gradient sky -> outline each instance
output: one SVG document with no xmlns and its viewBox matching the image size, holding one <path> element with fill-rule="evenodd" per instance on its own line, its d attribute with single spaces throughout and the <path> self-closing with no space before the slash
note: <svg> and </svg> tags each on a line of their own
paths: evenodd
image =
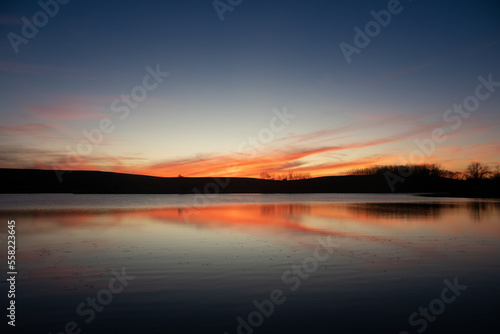
<svg viewBox="0 0 500 334">
<path fill-rule="evenodd" d="M 221 20 L 211 0 L 173 1 L 117 1 L 73 0 L 59 7 L 58 12 L 44 24 L 39 2 L 31 1 L 1 1 L 0 10 L 0 167 L 113 171 L 163 176 L 259 176 L 261 172 L 309 172 L 314 176 L 342 174 L 351 169 L 378 164 L 413 162 L 439 163 L 445 168 L 461 172 L 472 159 L 494 165 L 500 164 L 500 2 L 494 0 L 458 1 L 402 0 L 387 25 L 372 33 L 369 44 L 351 55 L 351 63 L 347 62 L 340 46 L 342 42 L 355 46 L 355 26 L 364 31 L 367 23 L 375 19 L 369 12 L 385 10 L 396 1 L 246 0 L 224 12 Z M 170 73 L 126 116 L 112 108 L 114 101 L 143 85 L 148 67 Z M 90 144 L 82 132 L 98 128 L 103 121 L 113 128 Z M 446 110 L 466 101 L 479 103 L 467 117 Z M 35 17 L 40 26 L 37 33 L 27 39 L 23 32 L 23 16 L 32 23 Z M 483 100 L 474 98 L 479 82 L 478 76 L 499 84 L 479 89 Z M 447 137 L 438 141 L 431 136 L 435 128 L 442 128 Z M 275 115 L 286 112 L 292 116 L 284 122 Z M 14 34 L 26 42 L 13 47 Z M 415 141 L 426 142 L 425 151 Z"/>
</svg>

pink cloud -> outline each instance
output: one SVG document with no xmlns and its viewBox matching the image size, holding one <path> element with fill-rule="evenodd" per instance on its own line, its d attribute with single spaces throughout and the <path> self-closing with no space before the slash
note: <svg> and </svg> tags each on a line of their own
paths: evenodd
<svg viewBox="0 0 500 334">
<path fill-rule="evenodd" d="M 27 137 L 34 138 L 38 140 L 41 138 L 49 139 L 60 138 L 53 133 L 64 131 L 68 129 L 66 127 L 58 124 L 36 123 L 26 123 L 24 124 L 8 125 L 4 126 L 0 126 L 0 132 L 4 134 L 14 138 L 14 139 L 19 138 Z"/>
<path fill-rule="evenodd" d="M 111 117 L 112 115 L 108 113 L 99 112 L 103 110 L 102 106 L 90 105 L 61 105 L 59 106 L 47 107 L 43 107 L 35 106 L 27 107 L 28 110 L 33 112 L 33 116 L 39 118 L 62 119 L 76 119 L 101 117 Z"/>
</svg>

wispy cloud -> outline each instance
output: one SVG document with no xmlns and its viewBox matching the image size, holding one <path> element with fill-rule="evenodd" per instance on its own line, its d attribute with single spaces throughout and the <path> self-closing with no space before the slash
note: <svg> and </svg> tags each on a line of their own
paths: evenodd
<svg viewBox="0 0 500 334">
<path fill-rule="evenodd" d="M 54 164 L 59 165 L 61 169 L 99 170 L 174 177 L 180 174 L 184 176 L 226 176 L 259 177 L 261 172 L 279 173 L 294 172 L 309 172 L 314 176 L 341 174 L 353 168 L 362 168 L 377 164 L 399 163 L 398 157 L 408 157 L 409 153 L 417 148 L 413 142 L 414 138 L 426 138 L 436 126 L 436 123 L 409 122 L 406 115 L 390 115 L 372 118 L 367 122 L 362 122 L 343 127 L 290 135 L 260 146 L 257 150 L 251 150 L 249 145 L 246 151 L 208 153 L 173 159 L 162 159 L 157 156 L 151 156 L 128 154 L 115 155 L 104 143 L 89 156 L 80 157 L 69 167 L 67 163 L 67 155 L 62 144 L 60 150 L 25 150 L 21 147 L 14 150 L 4 150 L 0 152 L 3 158 L 2 163 L 12 166 L 14 161 L 18 161 L 20 166 L 28 165 L 51 170 Z M 425 162 L 446 162 L 446 167 L 463 166 L 462 162 L 452 158 L 461 159 L 465 154 L 469 158 L 475 155 L 476 160 L 500 155 L 500 143 L 489 143 L 484 146 L 466 147 L 467 154 L 457 153 L 457 145 L 437 146 L 435 155 L 424 158 Z M 69 110 L 67 105 L 47 108 L 31 108 L 32 114 L 56 120 L 101 117 L 108 114 L 99 112 L 99 106 L 93 105 L 94 101 L 105 102 L 109 97 L 99 98 L 86 97 L 77 101 L 89 105 L 74 105 L 80 107 Z M 33 123 L 21 125 L 0 127 L 1 132 L 14 134 L 21 138 L 29 134 L 44 136 L 63 129 L 53 124 Z M 364 133 L 372 127 L 378 127 L 387 122 L 399 129 L 399 133 L 383 136 Z M 484 127 L 472 126 L 474 134 L 484 134 Z M 8 159 L 9 154 L 15 158 Z"/>
<path fill-rule="evenodd" d="M 352 151 L 375 147 L 411 138 L 417 133 L 421 133 L 423 129 L 419 129 L 394 136 L 347 144 L 315 147 L 307 141 L 317 142 L 323 136 L 328 136 L 332 133 L 328 131 L 306 135 L 302 138 L 293 135 L 288 139 L 294 143 L 298 139 L 304 145 L 283 145 L 279 148 L 270 148 L 256 153 L 252 151 L 244 153 L 235 153 L 223 155 L 214 155 L 196 159 L 170 160 L 148 166 L 143 169 L 146 174 L 154 175 L 173 176 L 180 174 L 187 176 L 258 176 L 262 172 L 308 171 L 312 173 L 320 173 L 324 175 L 330 172 L 357 167 L 378 162 L 382 159 L 365 157 L 354 160 L 340 161 L 336 160 L 326 161 L 322 154 L 341 151 Z M 313 166 L 308 158 L 317 157 L 322 162 Z"/>
<path fill-rule="evenodd" d="M 0 126 L 0 137 L 2 137 L 2 143 L 28 139 L 37 144 L 41 144 L 49 140 L 60 139 L 60 134 L 68 130 L 65 126 L 59 124 L 37 123 L 26 123 L 22 124 L 16 124 Z"/>
<path fill-rule="evenodd" d="M 39 118 L 48 119 L 46 118 L 55 119 L 73 119 L 94 118 L 111 117 L 112 115 L 108 113 L 101 112 L 104 108 L 100 106 L 90 105 L 60 105 L 50 107 L 34 106 L 26 107 L 29 111 L 33 112 L 32 116 Z"/>
</svg>

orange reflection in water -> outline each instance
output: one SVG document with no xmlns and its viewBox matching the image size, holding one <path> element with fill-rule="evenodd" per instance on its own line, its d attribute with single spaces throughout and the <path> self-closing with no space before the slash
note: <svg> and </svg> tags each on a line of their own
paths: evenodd
<svg viewBox="0 0 500 334">
<path fill-rule="evenodd" d="M 237 204 L 218 206 L 133 210 L 47 211 L 43 213 L 26 212 L 16 215 L 18 233 L 23 246 L 19 251 L 19 258 L 26 262 L 48 261 L 52 264 L 50 268 L 36 267 L 30 269 L 28 276 L 41 278 L 53 275 L 65 278 L 58 283 L 70 288 L 79 284 L 81 275 L 91 272 L 97 282 L 97 273 L 105 271 L 105 263 L 93 262 L 88 259 L 100 259 L 104 252 L 113 258 L 117 252 L 125 251 L 119 247 L 130 247 L 128 241 L 133 240 L 147 248 L 149 244 L 163 238 L 166 232 L 171 240 L 177 236 L 188 243 L 184 247 L 196 247 L 196 241 L 190 237 L 204 235 L 204 229 L 211 239 L 221 233 L 222 238 L 230 238 L 235 235 L 243 234 L 289 247 L 316 247 L 318 236 L 333 236 L 340 245 L 338 254 L 353 257 L 353 252 L 378 254 L 379 258 L 396 256 L 395 252 L 409 256 L 403 261 L 390 261 L 374 263 L 377 268 L 412 266 L 415 262 L 444 255 L 455 256 L 461 251 L 469 251 L 470 260 L 478 256 L 491 257 L 500 236 L 500 202 L 460 202 L 452 203 L 307 203 L 277 204 Z M 475 237 L 464 244 L 464 237 Z M 358 255 L 365 261 L 369 255 Z M 49 253 L 43 249 L 50 245 Z M 191 231 L 187 237 L 181 234 Z"/>
<path fill-rule="evenodd" d="M 260 230 L 270 233 L 307 233 L 346 236 L 362 236 L 365 231 L 371 235 L 379 233 L 385 235 L 397 233 L 409 234 L 420 233 L 424 230 L 439 235 L 463 235 L 499 238 L 500 234 L 500 202 L 458 202 L 454 203 L 330 203 L 254 204 L 237 204 L 217 206 L 178 208 L 171 207 L 158 209 L 136 210 L 64 211 L 50 211 L 43 214 L 25 214 L 29 223 L 18 226 L 25 234 L 51 232 L 60 233 L 67 229 L 111 229 L 120 226 L 143 224 L 148 221 L 170 224 L 180 224 L 195 225 L 207 228 L 222 228 L 248 232 Z"/>
</svg>

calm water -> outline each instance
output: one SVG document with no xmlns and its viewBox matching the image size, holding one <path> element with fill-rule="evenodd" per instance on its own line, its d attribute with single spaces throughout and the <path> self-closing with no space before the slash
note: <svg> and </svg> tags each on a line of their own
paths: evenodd
<svg viewBox="0 0 500 334">
<path fill-rule="evenodd" d="M 260 195 L 55 195 L 0 195 L 0 217 L 5 222 L 1 236 L 2 249 L 6 250 L 7 221 L 15 219 L 17 241 L 16 332 L 47 333 L 73 332 L 90 333 L 399 333 L 481 333 L 489 325 L 496 329 L 497 306 L 500 295 L 500 202 L 460 199 L 419 197 L 410 195 L 356 195 L 350 194 Z M 4 278 L 0 285 L 3 295 L 9 288 Z"/>
</svg>

